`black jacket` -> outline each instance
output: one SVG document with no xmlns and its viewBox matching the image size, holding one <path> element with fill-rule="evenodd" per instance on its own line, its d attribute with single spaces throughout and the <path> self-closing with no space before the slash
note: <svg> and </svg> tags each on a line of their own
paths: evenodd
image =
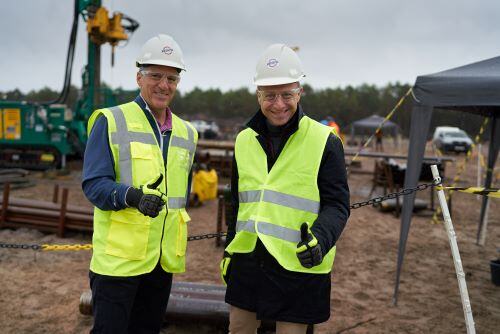
<svg viewBox="0 0 500 334">
<path fill-rule="evenodd" d="M 350 213 L 349 205 L 349 190 L 347 181 L 343 147 L 340 139 L 331 133 L 326 143 L 321 162 L 317 181 L 320 197 L 320 210 L 318 216 L 311 229 L 321 246 L 323 254 L 327 253 L 337 242 L 345 226 Z M 288 123 L 278 128 L 278 139 L 275 134 L 271 134 L 266 123 L 266 119 L 260 109 L 246 125 L 258 133 L 257 139 L 266 153 L 269 171 L 278 158 L 289 137 L 298 130 L 299 120 L 305 115 L 300 106 Z M 228 223 L 228 233 L 226 241 L 226 247 L 234 238 L 239 203 L 238 196 L 238 171 L 235 157 L 233 161 L 231 184 L 231 199 L 233 214 Z M 268 253 L 259 241 L 254 252 L 259 253 Z"/>
</svg>

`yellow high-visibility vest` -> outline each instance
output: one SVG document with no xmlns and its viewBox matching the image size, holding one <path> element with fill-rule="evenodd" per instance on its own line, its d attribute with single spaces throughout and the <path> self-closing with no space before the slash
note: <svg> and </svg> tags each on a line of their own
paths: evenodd
<svg viewBox="0 0 500 334">
<path fill-rule="evenodd" d="M 309 273 L 329 273 L 332 268 L 336 249 L 334 247 L 325 255 L 322 264 L 309 269 L 302 266 L 296 256 L 297 244 L 300 240 L 300 226 L 305 222 L 311 227 L 318 215 L 320 206 L 320 199 L 317 181 L 318 173 L 325 146 L 332 129 L 317 122 L 304 115 L 300 120 L 298 129 L 288 140 L 273 167 L 268 173 L 267 156 L 256 138 L 257 133 L 249 128 L 242 131 L 237 137 L 235 145 L 235 156 L 239 175 L 238 184 L 239 205 L 235 237 L 225 250 L 229 253 L 249 253 L 255 248 L 257 237 L 261 240 L 267 250 L 279 263 L 282 267 L 290 271 Z"/>
<path fill-rule="evenodd" d="M 161 266 L 166 272 L 177 273 L 185 271 L 185 256 L 187 241 L 187 223 L 190 219 L 185 209 L 187 185 L 198 138 L 198 134 L 192 125 L 172 113 L 172 132 L 168 148 L 167 162 L 165 166 L 161 150 L 147 117 L 137 103 L 132 102 L 111 108 L 96 110 L 89 119 L 88 134 L 90 132 L 97 118 L 102 115 L 108 119 L 108 139 L 114 161 L 116 182 L 132 186 L 138 188 L 162 173 L 164 177 L 158 189 L 167 195 L 166 206 L 156 218 L 147 217 L 134 208 L 128 208 L 117 211 L 106 211 L 94 208 L 93 253 L 90 268 L 95 273 L 113 276 L 135 276 L 152 271 L 160 259 Z"/>
</svg>

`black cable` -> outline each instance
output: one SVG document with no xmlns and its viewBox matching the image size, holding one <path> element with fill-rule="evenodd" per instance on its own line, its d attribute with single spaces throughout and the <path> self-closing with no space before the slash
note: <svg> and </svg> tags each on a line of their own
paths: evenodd
<svg viewBox="0 0 500 334">
<path fill-rule="evenodd" d="M 64 103 L 68 96 L 71 83 L 72 66 L 73 64 L 75 50 L 78 25 L 79 14 L 78 7 L 78 0 L 75 0 L 74 10 L 74 14 L 68 49 L 67 55 L 63 87 L 59 95 L 55 100 L 44 102 L 41 103 L 45 104 Z"/>
</svg>

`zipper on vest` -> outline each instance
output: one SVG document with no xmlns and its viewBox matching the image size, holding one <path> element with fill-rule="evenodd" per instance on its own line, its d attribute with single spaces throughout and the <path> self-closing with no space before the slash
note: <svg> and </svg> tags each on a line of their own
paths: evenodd
<svg viewBox="0 0 500 334">
<path fill-rule="evenodd" d="M 160 241 L 160 248 L 159 261 L 161 262 L 162 251 L 163 241 L 164 234 L 165 224 L 168 214 L 168 198 L 167 179 L 167 175 L 166 164 L 164 164 L 164 175 L 165 175 L 164 179 L 165 185 L 166 203 L 165 202 L 166 211 L 167 211 L 164 218 L 162 226 L 162 233 Z"/>
</svg>

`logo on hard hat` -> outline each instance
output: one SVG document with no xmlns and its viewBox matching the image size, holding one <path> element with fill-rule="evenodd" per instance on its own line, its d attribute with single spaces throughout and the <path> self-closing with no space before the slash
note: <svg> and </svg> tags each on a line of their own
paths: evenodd
<svg viewBox="0 0 500 334">
<path fill-rule="evenodd" d="M 273 58 L 268 60 L 267 65 L 268 67 L 273 68 L 279 65 L 279 61 L 276 59 Z"/>
<path fill-rule="evenodd" d="M 173 51 L 173 49 L 169 46 L 168 45 L 164 47 L 161 52 L 167 55 L 171 55 Z"/>
</svg>

